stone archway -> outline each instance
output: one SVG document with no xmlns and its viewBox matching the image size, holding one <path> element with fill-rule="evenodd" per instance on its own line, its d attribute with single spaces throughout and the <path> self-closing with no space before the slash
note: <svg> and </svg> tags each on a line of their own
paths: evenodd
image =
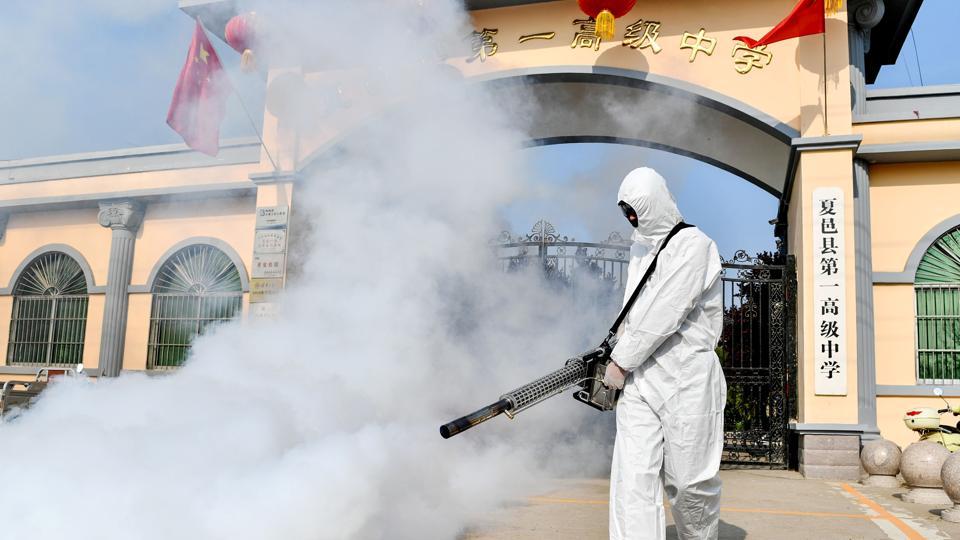
<svg viewBox="0 0 960 540">
<path fill-rule="evenodd" d="M 553 68 L 526 69 L 502 72 L 468 79 L 473 82 L 489 85 L 493 93 L 508 92 L 518 84 L 527 87 L 534 102 L 529 129 L 530 142 L 534 145 L 557 144 L 575 142 L 607 142 L 639 145 L 668 151 L 703 161 L 739 176 L 779 198 L 788 191 L 788 179 L 793 157 L 791 141 L 800 135 L 795 129 L 748 105 L 702 87 L 644 72 L 602 67 L 561 66 Z M 334 149 L 341 139 L 352 136 L 349 130 L 322 145 L 300 162 L 299 172 L 308 171 L 315 161 Z M 678 120 L 673 113 L 681 113 L 689 124 L 698 126 L 695 131 L 678 132 L 672 129 L 663 129 L 661 122 Z M 652 116 L 647 108 L 655 105 L 661 113 Z M 549 110 L 551 114 L 535 114 Z"/>
</svg>

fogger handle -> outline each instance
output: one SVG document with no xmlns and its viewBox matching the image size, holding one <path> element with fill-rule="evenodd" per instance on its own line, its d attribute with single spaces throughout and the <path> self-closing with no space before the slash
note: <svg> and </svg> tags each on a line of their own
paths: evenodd
<svg viewBox="0 0 960 540">
<path fill-rule="evenodd" d="M 499 415 L 510 409 L 511 405 L 507 399 L 502 399 L 499 401 L 475 412 L 452 421 L 440 427 L 440 433 L 443 438 L 447 439 L 462 432 Z"/>
</svg>

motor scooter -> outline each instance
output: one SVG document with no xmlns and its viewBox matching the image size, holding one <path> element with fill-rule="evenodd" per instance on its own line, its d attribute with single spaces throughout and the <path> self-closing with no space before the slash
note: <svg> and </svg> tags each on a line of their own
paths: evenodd
<svg viewBox="0 0 960 540">
<path fill-rule="evenodd" d="M 931 441 L 940 444 L 952 453 L 960 448 L 960 422 L 955 426 L 940 423 L 941 414 L 951 413 L 955 416 L 960 416 L 960 406 L 951 406 L 943 396 L 943 390 L 937 387 L 933 393 L 942 399 L 946 404 L 948 408 L 938 409 L 931 407 L 920 407 L 909 409 L 904 416 L 904 422 L 908 428 L 919 433 L 921 441 Z"/>
</svg>

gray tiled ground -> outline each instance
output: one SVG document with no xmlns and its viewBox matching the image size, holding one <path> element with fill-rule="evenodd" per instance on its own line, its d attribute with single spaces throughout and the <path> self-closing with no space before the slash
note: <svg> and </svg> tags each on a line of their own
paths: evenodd
<svg viewBox="0 0 960 540">
<path fill-rule="evenodd" d="M 898 497 L 906 490 L 871 488 L 854 483 L 831 482 L 803 479 L 798 473 L 783 471 L 723 471 L 724 493 L 721 515 L 721 539 L 757 538 L 800 539 L 816 538 L 831 539 L 960 538 L 960 525 L 943 522 L 939 517 L 939 507 L 906 504 Z M 516 502 L 491 514 L 462 536 L 462 540 L 525 540 L 540 539 L 601 540 L 607 538 L 607 479 L 564 480 L 553 490 L 528 500 Z M 672 530 L 668 529 L 668 537 L 674 537 Z"/>
</svg>

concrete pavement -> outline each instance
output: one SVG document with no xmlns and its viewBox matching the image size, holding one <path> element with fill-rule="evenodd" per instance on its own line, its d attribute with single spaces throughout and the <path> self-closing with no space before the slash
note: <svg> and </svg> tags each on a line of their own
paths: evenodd
<svg viewBox="0 0 960 540">
<path fill-rule="evenodd" d="M 938 517 L 942 508 L 904 503 L 900 498 L 906 488 L 891 489 L 871 488 L 855 483 L 804 480 L 798 473 L 787 471 L 734 470 L 721 472 L 724 484 L 720 539 L 811 539 L 937 539 L 960 538 L 960 525 L 945 522 Z M 606 479 L 562 480 L 547 492 L 523 501 L 517 501 L 493 513 L 462 535 L 461 540 L 527 540 L 538 539 L 603 540 L 607 538 L 607 497 L 608 483 Z M 671 525 L 668 529 L 668 538 L 676 538 Z M 673 523 L 668 511 L 668 523 Z"/>
</svg>

